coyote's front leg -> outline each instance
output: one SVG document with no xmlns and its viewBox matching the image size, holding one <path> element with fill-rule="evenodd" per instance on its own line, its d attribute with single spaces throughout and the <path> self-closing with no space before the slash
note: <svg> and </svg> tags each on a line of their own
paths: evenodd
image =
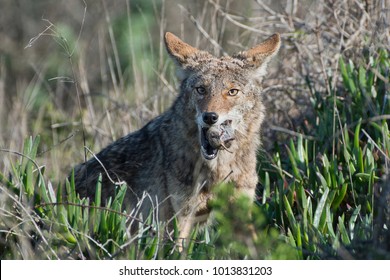
<svg viewBox="0 0 390 280">
<path fill-rule="evenodd" d="M 182 213 L 178 216 L 179 230 L 179 238 L 176 243 L 181 247 L 188 244 L 190 240 L 189 239 L 196 225 L 205 226 L 209 220 L 211 210 L 208 203 L 211 198 L 211 194 L 207 192 L 202 192 L 196 196 L 196 201 L 189 204 L 186 208 L 182 209 Z"/>
<path fill-rule="evenodd" d="M 194 218 L 192 215 L 188 215 L 190 216 L 182 217 L 179 221 L 179 236 L 177 241 L 177 245 L 178 245 L 180 252 L 189 242 L 189 238 L 191 234 L 191 232 L 194 226 Z"/>
</svg>

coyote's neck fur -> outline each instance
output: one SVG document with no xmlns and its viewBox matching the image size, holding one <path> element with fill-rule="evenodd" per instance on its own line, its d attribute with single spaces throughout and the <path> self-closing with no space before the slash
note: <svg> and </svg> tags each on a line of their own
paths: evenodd
<svg viewBox="0 0 390 280">
<path fill-rule="evenodd" d="M 160 116 L 148 123 L 145 127 L 114 142 L 91 159 L 75 168 L 75 179 L 78 192 L 82 195 L 93 197 L 97 178 L 102 174 L 102 200 L 114 194 L 114 181 L 126 182 L 128 186 L 127 201 L 136 216 L 145 218 L 152 208 L 156 211 L 158 219 L 168 222 L 177 217 L 182 237 L 187 237 L 193 224 L 197 222 L 205 222 L 209 215 L 208 201 L 213 193 L 212 188 L 223 182 L 232 182 L 237 192 L 254 198 L 256 186 L 258 181 L 256 169 L 256 155 L 260 142 L 259 133 L 264 115 L 264 110 L 260 96 L 261 90 L 260 85 L 269 61 L 278 51 L 280 44 L 279 35 L 274 35 L 260 45 L 231 57 L 216 58 L 185 43 L 171 33 L 166 33 L 165 41 L 168 52 L 177 65 L 180 82 L 180 93 L 170 109 Z"/>
</svg>

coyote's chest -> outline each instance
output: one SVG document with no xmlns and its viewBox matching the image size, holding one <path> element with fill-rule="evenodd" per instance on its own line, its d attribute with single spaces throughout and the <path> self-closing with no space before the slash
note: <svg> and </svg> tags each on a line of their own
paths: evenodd
<svg viewBox="0 0 390 280">
<path fill-rule="evenodd" d="M 218 156 L 218 157 L 210 161 L 206 160 L 201 157 L 198 158 L 193 171 L 193 180 L 191 188 L 194 190 L 192 198 L 190 199 L 191 203 L 192 211 L 195 217 L 197 223 L 203 223 L 208 220 L 212 209 L 209 206 L 209 202 L 213 197 L 215 192 L 214 188 L 217 188 L 221 183 L 234 182 L 234 178 L 240 172 L 238 168 L 234 167 L 236 163 L 234 153 L 223 151 Z"/>
</svg>

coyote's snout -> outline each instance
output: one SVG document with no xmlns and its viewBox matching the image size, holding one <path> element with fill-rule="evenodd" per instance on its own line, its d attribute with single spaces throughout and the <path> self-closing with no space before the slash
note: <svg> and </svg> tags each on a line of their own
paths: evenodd
<svg viewBox="0 0 390 280">
<path fill-rule="evenodd" d="M 193 224 L 207 222 L 211 210 L 208 203 L 213 193 L 213 188 L 224 180 L 234 184 L 237 192 L 253 197 L 258 180 L 256 169 L 256 154 L 260 143 L 259 134 L 264 115 L 264 110 L 261 98 L 261 81 L 266 72 L 267 64 L 280 48 L 280 38 L 277 33 L 261 44 L 232 56 L 217 58 L 207 52 L 199 50 L 182 41 L 171 33 L 166 33 L 165 40 L 167 51 L 177 66 L 180 83 L 180 93 L 171 108 L 139 130 L 121 138 L 104 149 L 88 161 L 75 167 L 75 179 L 77 191 L 83 196 L 94 197 L 97 180 L 102 173 L 102 201 L 115 194 L 115 182 L 126 182 L 128 187 L 125 203 L 140 220 L 145 219 L 152 210 L 156 210 L 158 220 L 170 223 L 175 216 L 178 221 L 182 237 L 187 237 Z"/>
</svg>

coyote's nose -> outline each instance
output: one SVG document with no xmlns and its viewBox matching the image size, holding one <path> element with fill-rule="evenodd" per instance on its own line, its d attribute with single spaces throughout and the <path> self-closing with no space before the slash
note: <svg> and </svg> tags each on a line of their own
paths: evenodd
<svg viewBox="0 0 390 280">
<path fill-rule="evenodd" d="M 202 115 L 202 116 L 204 123 L 209 124 L 207 125 L 212 125 L 216 123 L 217 122 L 219 117 L 217 113 L 213 112 L 204 112 Z"/>
</svg>

